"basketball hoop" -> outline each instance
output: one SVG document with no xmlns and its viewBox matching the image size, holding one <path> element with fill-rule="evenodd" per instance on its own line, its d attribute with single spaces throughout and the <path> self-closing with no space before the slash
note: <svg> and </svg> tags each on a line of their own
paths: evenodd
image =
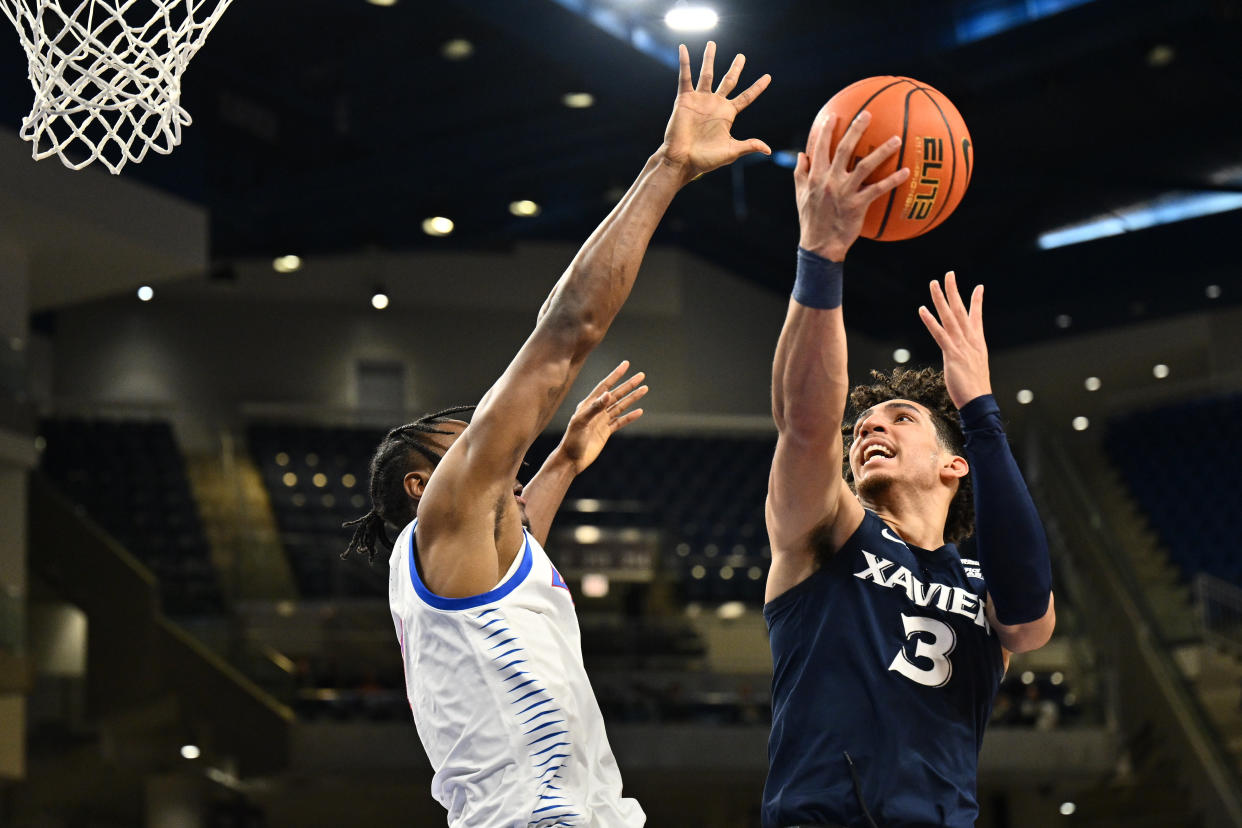
<svg viewBox="0 0 1242 828">
<path fill-rule="evenodd" d="M 0 0 L 0 6 L 17 30 L 29 63 L 29 78 L 36 95 L 31 113 L 23 119 L 20 136 L 33 143 L 32 156 L 36 161 L 56 154 L 67 167 L 78 170 L 98 159 L 115 175 L 128 162 L 141 163 L 149 148 L 167 155 L 181 142 L 181 128 L 193 122 L 188 112 L 180 106 L 180 78 L 231 0 Z"/>
</svg>

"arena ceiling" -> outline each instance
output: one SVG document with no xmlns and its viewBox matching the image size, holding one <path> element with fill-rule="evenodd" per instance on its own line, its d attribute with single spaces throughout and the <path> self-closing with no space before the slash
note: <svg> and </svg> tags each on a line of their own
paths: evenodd
<svg viewBox="0 0 1242 828">
<path fill-rule="evenodd" d="M 710 0 L 722 17 L 712 36 L 723 54 L 747 53 L 747 79 L 770 71 L 773 86 L 739 121 L 741 137 L 760 136 L 776 149 L 801 149 L 812 115 L 835 90 L 874 73 L 911 75 L 946 91 L 967 119 L 978 155 L 971 190 L 951 220 L 926 237 L 902 243 L 861 243 L 850 256 L 847 296 L 849 325 L 887 339 L 921 331 L 913 309 L 926 300 L 926 282 L 952 267 L 965 282 L 987 281 L 989 333 L 1000 346 L 1242 301 L 1238 244 L 1242 212 L 1233 211 L 1047 251 L 1036 245 L 1041 233 L 1175 193 L 1242 192 L 1242 3 L 1237 0 L 976 0 L 953 2 L 786 0 Z M 212 259 L 219 275 L 240 258 L 379 250 L 503 249 L 526 239 L 584 239 L 658 144 L 674 92 L 675 73 L 660 59 L 661 44 L 644 51 L 632 45 L 635 26 L 666 38 L 661 17 L 671 0 L 401 0 L 387 7 L 359 0 L 235 0 L 186 75 L 183 102 L 194 118 L 181 149 L 126 168 L 125 174 L 201 203 L 209 209 Z M 755 159 L 697 181 L 678 199 L 656 240 L 683 246 L 781 294 L 790 287 L 797 232 L 790 169 Z M 15 128 L 31 103 L 23 56 L 14 36 L 0 57 L 0 115 Z M 422 233 L 424 218 L 451 216 L 457 229 L 444 239 Z M 511 216 L 509 203 L 531 198 L 543 209 L 534 219 Z M 449 60 L 443 46 L 455 38 L 471 42 L 469 58 Z M 589 92 L 595 106 L 573 110 L 561 102 L 569 92 Z M 706 34 L 685 37 L 699 51 Z"/>
</svg>

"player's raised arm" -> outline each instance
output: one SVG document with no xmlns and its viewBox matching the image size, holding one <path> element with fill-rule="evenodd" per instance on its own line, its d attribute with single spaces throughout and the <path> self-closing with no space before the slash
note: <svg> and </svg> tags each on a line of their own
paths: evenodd
<svg viewBox="0 0 1242 828">
<path fill-rule="evenodd" d="M 1037 649 L 1049 640 L 1055 625 L 1049 552 L 1044 528 L 1008 444 L 991 390 L 988 354 L 982 323 L 983 285 L 976 285 L 968 308 L 960 296 L 954 272 L 947 273 L 942 287 L 935 281 L 930 286 L 936 316 L 923 306 L 918 314 L 942 350 L 947 391 L 961 415 L 967 459 L 972 477 L 978 556 L 988 591 L 987 616 L 1006 650 L 1021 652 Z"/>
<path fill-rule="evenodd" d="M 514 493 L 516 472 L 528 447 L 559 407 L 589 353 L 601 340 L 630 291 L 651 236 L 677 191 L 694 178 L 754 151 L 771 152 L 761 140 L 736 141 L 729 132 L 736 116 L 765 89 L 770 79 L 766 74 L 743 92 L 731 98 L 745 61 L 739 54 L 713 92 L 714 43 L 708 43 L 697 87 L 692 81 L 688 52 L 681 46 L 677 99 L 660 148 L 653 154 L 628 192 L 582 247 L 545 302 L 534 330 L 507 369 L 482 399 L 471 422 L 441 460 L 434 476 L 422 482 L 416 477 L 408 484 L 418 501 L 417 545 L 427 587 L 445 597 L 477 595 L 493 588 L 501 577 L 497 553 L 520 540 L 520 514 Z"/>
<path fill-rule="evenodd" d="M 623 380 L 630 366 L 629 361 L 623 361 L 578 404 L 560 442 L 523 490 L 530 533 L 542 546 L 546 540 L 553 520 L 572 481 L 594 462 L 612 435 L 642 416 L 643 408 L 632 408 L 648 392 L 648 386 L 642 384 L 646 374 L 639 372 Z"/>
<path fill-rule="evenodd" d="M 850 125 L 833 154 L 830 146 L 837 116 L 830 115 L 809 155 L 800 153 L 794 177 L 801 230 L 796 281 L 773 363 L 772 402 L 778 437 L 769 483 L 765 514 L 774 557 L 765 592 L 768 601 L 809 576 L 814 561 L 814 538 L 826 530 L 833 547 L 838 547 L 861 521 L 863 510 L 841 479 L 842 444 L 841 426 L 848 390 L 846 338 L 841 305 L 842 263 L 849 248 L 859 236 L 868 205 L 906 180 L 910 172 L 904 168 L 878 182 L 864 186 L 865 179 L 898 149 L 899 139 L 895 136 L 850 169 L 850 161 L 871 117 L 865 111 Z"/>
</svg>

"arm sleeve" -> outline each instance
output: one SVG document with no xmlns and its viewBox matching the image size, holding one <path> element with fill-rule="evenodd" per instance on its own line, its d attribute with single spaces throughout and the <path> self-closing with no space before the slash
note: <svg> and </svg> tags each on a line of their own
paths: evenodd
<svg viewBox="0 0 1242 828">
<path fill-rule="evenodd" d="M 975 508 L 975 530 L 979 560 L 998 620 L 1006 626 L 1038 621 L 1047 611 L 1051 589 L 1051 567 L 1046 535 L 1035 506 L 1010 449 L 1000 418 L 999 407 L 992 395 L 983 395 L 969 402 L 960 411 L 965 441 L 965 456 L 970 466 Z"/>
</svg>

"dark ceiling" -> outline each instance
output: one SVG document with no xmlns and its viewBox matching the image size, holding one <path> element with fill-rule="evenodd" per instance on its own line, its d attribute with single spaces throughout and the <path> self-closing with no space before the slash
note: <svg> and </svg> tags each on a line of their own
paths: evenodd
<svg viewBox="0 0 1242 828">
<path fill-rule="evenodd" d="M 1034 245 L 1039 233 L 1175 189 L 1210 189 L 1212 172 L 1242 164 L 1242 3 L 1237 0 L 1095 0 L 963 45 L 959 27 L 982 14 L 1057 6 L 1052 0 L 943 2 L 790 0 L 715 0 L 723 21 L 713 33 L 723 57 L 741 50 L 749 59 L 745 80 L 770 71 L 773 85 L 739 120 L 738 137 L 760 136 L 775 148 L 800 149 L 813 114 L 834 91 L 862 76 L 908 74 L 940 88 L 954 100 L 970 128 L 978 156 L 971 189 L 952 219 L 925 237 L 901 243 L 860 243 L 851 254 L 846 297 L 850 325 L 879 337 L 926 339 L 913 310 L 926 299 L 926 281 L 953 267 L 964 281 L 989 283 L 988 329 L 994 345 L 1007 345 L 1242 300 L 1238 247 L 1242 210 L 1045 252 Z M 675 90 L 675 71 L 552 0 L 402 0 L 387 8 L 357 0 L 235 0 L 186 74 L 183 103 L 195 119 L 178 151 L 127 167 L 124 173 L 200 201 L 210 209 L 212 259 L 382 249 L 502 248 L 527 239 L 583 240 L 658 143 Z M 789 289 L 797 230 L 790 171 L 758 158 L 697 181 L 678 199 L 657 238 L 702 254 L 783 295 Z M 0 112 L 15 129 L 31 103 L 23 56 L 15 40 L 0 58 Z M 584 5 L 625 7 L 660 32 L 665 4 L 647 0 L 578 0 Z M 449 238 L 426 237 L 419 224 L 432 214 L 452 217 L 458 230 Z M 440 51 L 450 38 L 467 38 L 475 47 L 470 59 L 450 62 Z M 544 205 L 537 219 L 514 218 L 507 204 L 524 197 Z M 560 97 L 569 91 L 590 91 L 598 102 L 590 109 L 567 109 Z M 1155 46 L 1171 47 L 1171 62 L 1154 66 L 1148 57 Z M 1053 325 L 1058 313 L 1073 317 L 1068 332 Z M 1204 297 L 1209 282 L 1223 286 L 1221 299 Z M 698 51 L 705 35 L 686 39 Z"/>
</svg>

